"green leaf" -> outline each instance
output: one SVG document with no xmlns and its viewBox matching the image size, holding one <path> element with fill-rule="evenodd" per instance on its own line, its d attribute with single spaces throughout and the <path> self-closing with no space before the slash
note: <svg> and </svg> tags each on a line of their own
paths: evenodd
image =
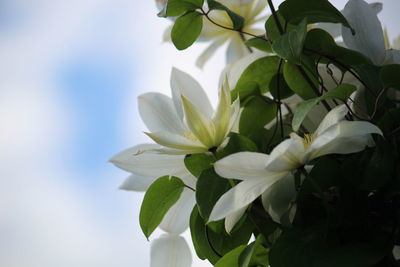
<svg viewBox="0 0 400 267">
<path fill-rule="evenodd" d="M 206 225 L 198 210 L 197 205 L 192 212 L 190 220 L 190 227 L 192 239 L 197 255 L 202 259 L 207 259 L 214 265 L 220 258 L 218 254 L 222 256 L 239 246 L 247 244 L 251 236 L 254 229 L 252 224 L 248 219 L 233 233 L 231 235 L 226 233 L 222 227 L 220 232 L 215 232 L 213 229 Z"/>
<path fill-rule="evenodd" d="M 241 254 L 239 258 L 239 267 L 250 267 L 254 266 L 267 267 L 269 266 L 268 249 L 263 246 L 263 242 L 265 242 L 265 239 L 262 234 L 259 234 L 256 239 L 256 240 L 246 247 L 246 248 Z"/>
<path fill-rule="evenodd" d="M 220 258 L 213 250 L 210 246 L 206 233 L 207 226 L 205 224 L 203 219 L 200 215 L 197 205 L 196 205 L 193 210 L 190 217 L 190 229 L 192 241 L 197 255 L 201 260 L 208 259 L 214 265 Z"/>
<path fill-rule="evenodd" d="M 203 22 L 202 14 L 198 12 L 193 11 L 188 13 L 187 13 L 177 19 L 172 29 L 171 35 L 172 41 L 175 46 L 178 50 L 183 50 L 189 47 L 196 41 L 202 30 Z"/>
<path fill-rule="evenodd" d="M 239 132 L 244 135 L 250 135 L 256 133 L 264 128 L 264 126 L 274 119 L 276 114 L 277 105 L 271 100 L 264 97 L 259 96 L 255 96 L 249 100 L 245 105 L 243 110 L 241 114 L 239 125 Z"/>
<path fill-rule="evenodd" d="M 158 14 L 159 17 L 172 17 L 179 16 L 187 12 L 196 10 L 197 9 L 202 8 L 203 4 L 204 4 L 204 0 L 168 0 L 163 10 L 161 10 Z"/>
<path fill-rule="evenodd" d="M 283 68 L 283 74 L 286 82 L 292 91 L 294 92 L 304 99 L 308 99 L 313 98 L 317 96 L 315 92 L 312 89 L 308 81 L 304 77 L 301 72 L 298 65 L 294 64 L 290 62 L 286 62 Z M 307 58 L 303 58 L 302 61 L 304 67 L 303 68 L 308 77 L 316 89 L 319 85 L 317 77 L 318 77 L 316 72 L 314 62 Z"/>
<path fill-rule="evenodd" d="M 245 43 L 247 46 L 255 48 L 261 51 L 268 52 L 268 53 L 272 52 L 271 44 L 267 41 L 263 39 L 257 38 L 254 38 L 247 40 Z"/>
<path fill-rule="evenodd" d="M 354 31 L 340 11 L 335 8 L 329 1 L 325 0 L 286 0 L 279 6 L 279 10 L 283 16 L 288 22 L 292 22 L 296 24 L 302 20 L 303 18 L 307 18 L 308 23 L 327 22 L 340 23 Z"/>
<path fill-rule="evenodd" d="M 334 99 L 338 99 L 344 101 L 346 101 L 354 91 L 356 91 L 357 88 L 353 85 L 349 84 L 342 84 L 329 91 L 320 97 L 320 100 Z"/>
<path fill-rule="evenodd" d="M 238 30 L 242 28 L 244 24 L 244 18 L 234 12 L 228 8 L 224 5 L 216 1 L 212 0 L 207 0 L 208 4 L 210 10 L 221 10 L 226 12 L 230 18 L 233 23 L 233 29 Z"/>
<path fill-rule="evenodd" d="M 184 184 L 179 178 L 175 177 L 163 176 L 155 181 L 147 190 L 143 201 L 141 206 L 140 215 L 140 225 L 143 232 L 147 238 L 148 238 L 155 229 L 161 222 L 165 215 L 168 211 L 178 200 L 184 188 Z"/>
<path fill-rule="evenodd" d="M 239 257 L 243 251 L 246 247 L 245 244 L 234 249 L 226 254 L 219 260 L 215 266 L 216 267 L 238 267 L 238 261 Z"/>
<path fill-rule="evenodd" d="M 307 22 L 304 18 L 294 29 L 282 35 L 278 40 L 273 43 L 272 47 L 273 51 L 281 57 L 290 61 L 297 64 L 301 64 L 301 56 L 306 35 L 307 31 Z"/>
<path fill-rule="evenodd" d="M 342 84 L 337 87 L 329 91 L 320 97 L 310 99 L 299 104 L 295 109 L 293 118 L 292 123 L 292 127 L 294 131 L 298 131 L 302 123 L 308 114 L 319 101 L 323 100 L 334 99 L 338 99 L 344 101 L 346 101 L 350 96 L 356 89 L 355 85 L 346 84 Z"/>
<path fill-rule="evenodd" d="M 331 62 L 340 68 L 343 68 L 343 64 L 346 65 L 356 65 L 371 64 L 370 60 L 360 53 L 337 45 L 331 35 L 325 31 L 321 29 L 313 29 L 307 33 L 307 34 L 304 46 L 305 48 L 305 52 L 309 53 L 318 59 L 322 56 L 320 63 L 326 63 Z"/>
<path fill-rule="evenodd" d="M 392 87 L 400 90 L 400 65 L 391 64 L 391 65 L 384 65 L 380 72 L 380 77 L 384 87 Z"/>
<path fill-rule="evenodd" d="M 294 93 L 290 88 L 286 82 L 283 76 L 284 75 L 280 73 L 275 75 L 270 82 L 269 87 L 270 92 L 274 99 L 285 99 L 293 95 Z M 278 91 L 279 89 L 279 93 L 278 95 Z"/>
<path fill-rule="evenodd" d="M 212 210 L 216 203 L 223 194 L 228 191 L 232 187 L 227 179 L 222 178 L 215 172 L 213 167 L 212 167 L 202 172 L 198 179 L 196 187 L 196 200 L 201 216 L 207 221 Z"/>
<path fill-rule="evenodd" d="M 276 23 L 274 16 L 270 15 L 265 24 L 265 28 L 267 37 L 270 41 L 274 42 L 278 40 L 280 38 L 281 34 Z M 276 14 L 278 18 L 281 25 L 283 26 L 287 25 L 285 26 L 287 32 L 291 31 L 292 29 L 296 27 L 296 25 L 290 24 L 286 22 L 286 21 L 280 13 L 281 12 L 277 11 Z"/>
<path fill-rule="evenodd" d="M 220 159 L 234 153 L 243 151 L 256 152 L 258 151 L 257 145 L 250 139 L 246 136 L 235 133 L 231 133 L 229 136 L 229 141 L 227 145 L 222 149 L 218 151 L 217 150 L 217 155 L 218 159 Z"/>
<path fill-rule="evenodd" d="M 240 96 L 241 100 L 244 99 L 254 92 L 254 87 L 258 87 L 261 93 L 265 93 L 269 91 L 269 84 L 274 75 L 277 73 L 278 68 L 279 58 L 275 56 L 267 56 L 259 59 L 250 64 L 244 71 L 241 75 L 234 90 L 232 91 L 233 99 L 237 98 L 238 94 Z M 253 90 L 249 91 L 249 85 L 252 86 Z"/>
<path fill-rule="evenodd" d="M 194 176 L 198 178 L 204 170 L 210 168 L 215 161 L 215 160 L 214 156 L 210 153 L 199 153 L 197 154 L 190 154 L 185 156 L 184 162 L 186 167 Z"/>
<path fill-rule="evenodd" d="M 314 98 L 305 101 L 299 104 L 296 108 L 294 112 L 293 120 L 292 121 L 292 125 L 293 131 L 298 131 L 303 121 L 314 106 L 319 102 L 319 98 Z"/>
</svg>

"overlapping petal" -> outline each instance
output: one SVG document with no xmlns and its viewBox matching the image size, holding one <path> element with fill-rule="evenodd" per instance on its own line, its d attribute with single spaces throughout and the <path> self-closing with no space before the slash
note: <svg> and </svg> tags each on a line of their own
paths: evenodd
<svg viewBox="0 0 400 267">
<path fill-rule="evenodd" d="M 151 248 L 151 260 L 150 267 L 190 267 L 192 264 L 192 258 L 190 250 L 188 245 L 185 239 L 179 235 L 173 234 L 165 234 L 160 237 L 152 241 Z"/>
</svg>

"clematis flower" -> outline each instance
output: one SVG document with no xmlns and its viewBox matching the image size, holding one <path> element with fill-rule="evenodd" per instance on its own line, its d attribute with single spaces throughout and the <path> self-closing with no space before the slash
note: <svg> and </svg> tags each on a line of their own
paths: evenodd
<svg viewBox="0 0 400 267">
<path fill-rule="evenodd" d="M 346 5 L 343 11 L 343 14 L 354 29 L 356 33 L 354 36 L 349 30 L 342 26 L 342 34 L 345 45 L 349 48 L 360 52 L 371 59 L 373 63 L 377 65 L 394 64 L 400 64 L 400 50 L 386 49 L 383 30 L 375 9 L 363 0 L 350 0 Z"/>
<path fill-rule="evenodd" d="M 231 104 L 230 89 L 226 82 L 221 88 L 219 96 L 219 102 L 215 112 L 212 107 L 204 91 L 197 81 L 187 74 L 174 68 L 171 74 L 171 84 L 172 98 L 159 93 L 145 93 L 139 97 L 139 112 L 143 121 L 151 132 L 145 133 L 157 143 L 163 146 L 159 151 L 171 154 L 184 154 L 199 153 L 218 148 L 222 144 L 234 125 L 239 113 L 240 106 L 239 99 Z"/>
<path fill-rule="evenodd" d="M 184 164 L 184 155 L 168 155 L 155 152 L 160 146 L 153 144 L 141 144 L 123 151 L 115 155 L 110 161 L 116 166 L 132 174 L 123 182 L 120 188 L 124 190 L 143 192 L 147 190 L 151 183 L 161 176 L 169 175 L 178 177 L 188 186 L 195 188 L 196 182 L 196 178 L 189 173 Z M 195 193 L 186 187 L 178 200 L 167 213 L 158 227 L 165 232 L 161 237 L 152 240 L 151 245 L 151 267 L 186 267 L 191 266 L 192 258 L 189 247 L 185 239 L 179 235 L 188 228 L 190 214 L 195 204 Z"/>
<path fill-rule="evenodd" d="M 196 62 L 196 65 L 201 68 L 224 43 L 228 42 L 228 48 L 226 52 L 226 58 L 227 64 L 232 63 L 249 54 L 248 48 L 244 44 L 243 38 L 248 38 L 248 36 L 241 36 L 238 32 L 227 30 L 215 25 L 205 18 L 202 32 L 199 39 L 201 41 L 211 41 L 211 43 L 199 57 Z M 256 35 L 260 35 L 264 33 L 262 29 L 257 29 L 256 24 L 260 22 L 265 22 L 267 16 L 260 15 L 267 5 L 267 0 L 249 0 L 245 1 L 241 0 L 224 0 L 219 1 L 230 9 L 244 18 L 244 24 L 242 30 Z M 225 27 L 233 28 L 233 25 L 231 20 L 225 11 L 214 10 L 209 13 L 209 17 L 215 22 Z"/>
<path fill-rule="evenodd" d="M 275 221 L 281 222 L 281 216 L 287 212 L 295 194 L 293 180 L 291 172 L 318 157 L 329 154 L 347 154 L 362 151 L 365 147 L 374 145 L 371 134 L 382 134 L 381 130 L 373 124 L 363 121 L 350 121 L 344 120 L 347 110 L 345 104 L 334 108 L 327 114 L 313 134 L 307 134 L 301 137 L 292 132 L 289 139 L 282 142 L 273 149 L 270 155 L 260 153 L 242 152 L 233 154 L 216 162 L 214 166 L 216 172 L 222 177 L 243 180 L 223 195 L 215 205 L 210 216 L 210 221 L 216 221 L 235 214 L 236 218 L 240 218 L 239 213 L 243 214 L 246 207 L 262 194 L 264 207 Z"/>
<path fill-rule="evenodd" d="M 224 29 L 212 23 L 207 18 L 203 18 L 203 29 L 198 41 L 211 42 L 210 44 L 199 57 L 195 63 L 198 67 L 202 68 L 205 64 L 214 54 L 218 49 L 226 43 L 228 43 L 228 48 L 226 52 L 226 60 L 228 64 L 232 63 L 244 56 L 249 54 L 248 48 L 244 45 L 243 38 L 248 38 L 248 36 L 241 36 L 238 32 Z M 256 35 L 260 35 L 264 33 L 262 27 L 258 28 L 257 24 L 265 21 L 267 17 L 261 14 L 267 4 L 267 0 L 219 0 L 219 2 L 227 7 L 231 10 L 244 18 L 244 24 L 242 30 Z M 213 21 L 225 27 L 232 28 L 233 24 L 231 20 L 225 11 L 213 10 L 208 15 Z M 169 26 L 164 32 L 163 41 L 170 41 L 172 26 Z M 158 6 L 160 10 L 166 2 L 163 0 L 156 0 Z"/>
</svg>

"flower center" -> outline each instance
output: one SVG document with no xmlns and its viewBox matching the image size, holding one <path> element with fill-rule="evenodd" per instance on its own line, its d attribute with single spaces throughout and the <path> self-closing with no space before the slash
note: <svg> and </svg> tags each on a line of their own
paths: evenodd
<svg viewBox="0 0 400 267">
<path fill-rule="evenodd" d="M 306 150 L 312 143 L 315 139 L 315 134 L 304 134 L 303 141 L 304 149 Z"/>
</svg>

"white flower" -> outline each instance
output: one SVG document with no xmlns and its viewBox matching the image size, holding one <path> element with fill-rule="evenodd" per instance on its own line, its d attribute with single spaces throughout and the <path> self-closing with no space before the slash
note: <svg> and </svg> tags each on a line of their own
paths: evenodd
<svg viewBox="0 0 400 267">
<path fill-rule="evenodd" d="M 350 0 L 346 5 L 343 11 L 343 14 L 354 29 L 356 33 L 354 36 L 349 29 L 342 27 L 342 34 L 345 45 L 349 48 L 360 52 L 371 59 L 373 63 L 377 65 L 392 64 L 400 64 L 400 50 L 386 49 L 383 29 L 377 15 L 376 9 L 363 0 Z"/>
<path fill-rule="evenodd" d="M 220 47 L 225 43 L 229 42 L 226 54 L 227 64 L 232 63 L 246 55 L 249 54 L 248 48 L 244 44 L 243 38 L 248 39 L 248 36 L 241 36 L 238 32 L 227 30 L 215 25 L 205 18 L 202 32 L 199 39 L 201 41 L 211 41 L 211 43 L 205 51 L 200 56 L 196 62 L 196 66 L 203 67 L 204 65 L 216 51 Z M 260 16 L 267 4 L 267 0 L 239 1 L 241 0 L 220 0 L 220 2 L 226 6 L 231 10 L 244 18 L 244 23 L 242 31 L 257 35 L 263 34 L 263 31 L 255 27 L 257 23 L 266 21 L 266 16 Z M 225 11 L 214 10 L 209 13 L 210 18 L 215 22 L 226 27 L 232 28 L 233 25 L 231 20 Z"/>
<path fill-rule="evenodd" d="M 342 105 L 331 110 L 325 117 L 314 134 L 306 134 L 303 138 L 294 133 L 287 139 L 274 148 L 270 155 L 260 153 L 246 152 L 235 153 L 214 163 L 215 170 L 221 177 L 238 179 L 242 181 L 223 195 L 215 205 L 210 216 L 210 222 L 234 215 L 239 219 L 246 207 L 258 197 L 262 195 L 264 207 L 275 221 L 280 222 L 283 214 L 288 211 L 295 192 L 291 171 L 303 166 L 313 159 L 328 154 L 345 154 L 358 152 L 374 144 L 371 134 L 382 134 L 381 130 L 373 124 L 363 121 L 349 121 L 343 120 L 348 110 Z M 230 225 L 237 223 L 230 220 Z"/>
<path fill-rule="evenodd" d="M 214 148 L 218 148 L 223 142 L 231 130 L 238 116 L 240 107 L 239 99 L 231 104 L 230 90 L 226 82 L 220 91 L 220 97 L 218 105 L 215 111 L 212 107 L 204 91 L 197 81 L 187 74 L 174 68 L 171 75 L 171 84 L 172 98 L 159 93 L 147 93 L 139 96 L 139 112 L 143 121 L 151 132 L 146 134 L 156 142 L 165 147 L 159 150 L 165 153 L 176 154 L 187 154 L 204 152 Z"/>
<path fill-rule="evenodd" d="M 120 189 L 135 191 L 146 191 L 151 184 L 159 177 L 167 175 L 179 177 L 187 185 L 193 188 L 196 186 L 196 178 L 189 173 L 184 164 L 184 155 L 172 155 L 160 154 L 154 151 L 161 147 L 154 144 L 141 144 L 123 151 L 117 154 L 110 160 L 113 164 L 122 169 L 131 173 L 121 186 Z M 191 265 L 192 259 L 191 252 L 185 239 L 180 236 L 188 227 L 190 214 L 195 204 L 195 193 L 186 187 L 181 195 L 179 200 L 174 204 L 164 217 L 159 226 L 166 234 L 152 241 L 151 248 L 151 267 L 187 267 Z"/>
</svg>

